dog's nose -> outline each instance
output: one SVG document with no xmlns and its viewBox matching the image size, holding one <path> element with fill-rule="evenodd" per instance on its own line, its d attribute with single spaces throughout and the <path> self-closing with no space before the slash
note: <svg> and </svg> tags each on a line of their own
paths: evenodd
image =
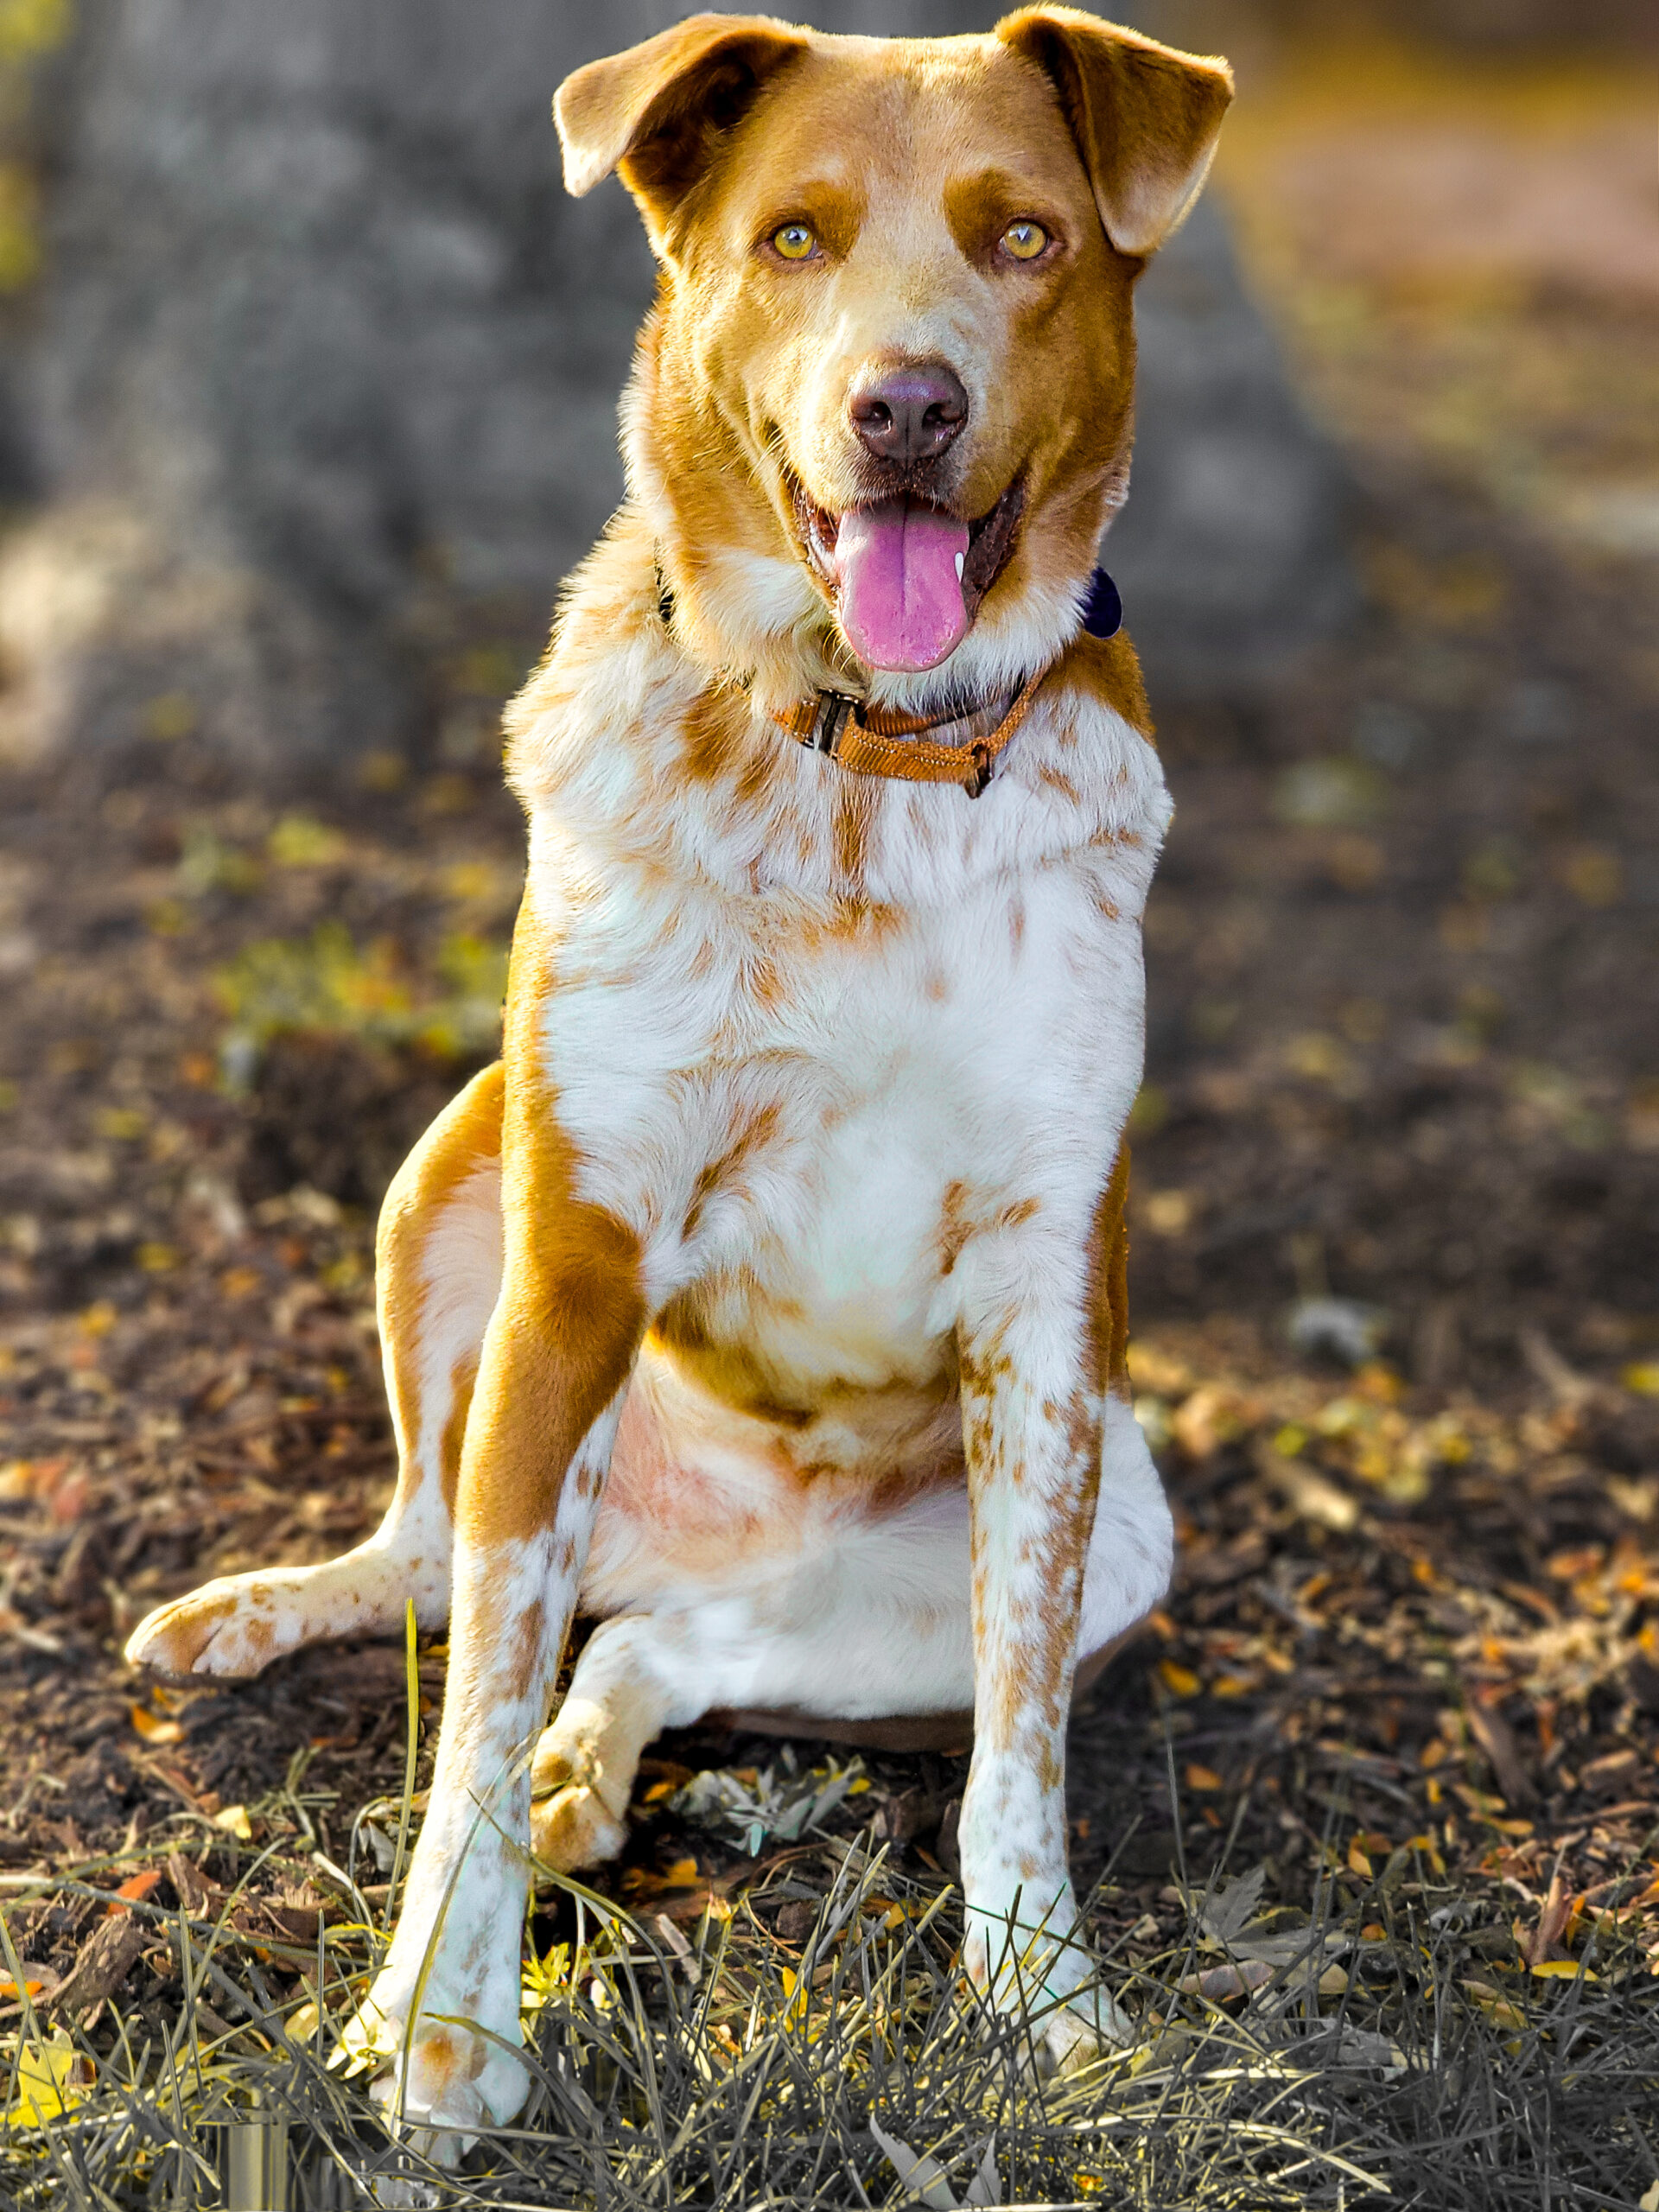
<svg viewBox="0 0 1659 2212">
<path fill-rule="evenodd" d="M 958 378 L 948 368 L 938 364 L 897 368 L 854 393 L 849 407 L 855 433 L 868 450 L 880 460 L 909 464 L 938 457 L 952 442 L 967 418 L 969 398 Z"/>
</svg>

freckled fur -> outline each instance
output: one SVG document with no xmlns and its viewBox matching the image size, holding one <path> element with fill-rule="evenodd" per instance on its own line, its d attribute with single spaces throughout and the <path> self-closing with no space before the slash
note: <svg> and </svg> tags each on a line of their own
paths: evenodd
<svg viewBox="0 0 1659 2212">
<path fill-rule="evenodd" d="M 567 82 L 558 108 L 573 190 L 619 165 L 646 219 L 663 275 L 623 410 L 630 496 L 564 594 L 547 655 L 507 714 L 509 776 L 529 820 L 528 890 L 515 936 L 501 1065 L 480 1075 L 416 1148 L 382 1215 L 378 1292 L 401 1473 L 383 1529 L 341 1561 L 214 1583 L 141 1624 L 131 1655 L 176 1672 L 246 1673 L 308 1639 L 450 1618 L 450 1672 L 431 1796 L 389 1958 L 346 2038 L 387 2062 L 376 2087 L 442 2157 L 519 2107 L 518 1938 L 531 1848 L 567 1868 L 615 1853 L 638 1758 L 659 1730 L 723 1711 L 838 1728 L 976 1733 L 960 1829 L 970 1976 L 1000 2005 L 1019 2002 L 1006 1920 L 1052 1996 L 1084 2006 L 1065 1846 L 1064 1729 L 1076 1673 L 1155 1604 L 1170 1572 L 1171 1517 L 1127 1398 L 1123 1128 L 1141 1071 L 1141 914 L 1169 810 L 1132 645 L 1077 631 L 1094 548 L 1128 474 L 1135 276 L 1202 181 L 1226 73 L 1065 9 L 1039 9 L 983 37 L 930 42 L 824 38 L 762 18 L 697 17 Z M 1007 563 L 944 669 L 905 677 L 860 667 L 798 541 L 785 468 L 836 512 L 863 496 L 844 396 L 870 362 L 937 354 L 957 367 L 971 407 L 938 493 L 977 516 L 1020 474 L 1027 496 Z M 1007 690 L 1053 664 L 986 795 L 853 775 L 780 736 L 769 715 L 826 683 L 903 710 Z M 998 226 L 1034 212 L 1062 244 L 1046 272 L 1009 278 L 996 262 Z M 805 213 L 833 258 L 782 277 L 756 257 L 777 223 Z M 560 1653 L 576 1609 L 598 1618 L 563 1706 L 547 1720 Z M 1042 2031 L 1056 2055 L 1114 2024 L 1105 2000 L 1089 2020 L 1064 2010 Z M 407 2062 L 399 2055 L 429 1946 L 432 1965 Z"/>
</svg>

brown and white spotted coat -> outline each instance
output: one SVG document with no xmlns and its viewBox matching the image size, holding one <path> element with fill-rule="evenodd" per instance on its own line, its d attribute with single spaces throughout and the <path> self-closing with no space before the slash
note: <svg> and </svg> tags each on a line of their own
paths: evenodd
<svg viewBox="0 0 1659 2212">
<path fill-rule="evenodd" d="M 788 1713 L 845 1730 L 972 1713 L 975 1751 L 959 1827 L 970 1975 L 1000 2005 L 1064 1999 L 1039 2031 L 1056 2055 L 1118 2024 L 1076 1943 L 1065 1848 L 1064 1732 L 1076 1669 L 1146 1612 L 1166 1586 L 1171 1519 L 1123 1389 L 1123 1129 L 1142 1066 L 1141 912 L 1168 811 L 1132 648 L 1077 628 L 1096 544 L 1128 476 L 1135 276 L 1198 188 L 1229 90 L 1225 72 L 1064 9 L 1033 9 L 983 37 L 915 42 L 825 38 L 764 18 L 701 16 L 567 83 L 557 109 L 573 190 L 620 166 L 645 215 L 663 274 L 623 412 L 631 495 L 567 593 L 547 658 L 509 712 L 510 776 L 529 817 L 528 883 L 513 949 L 503 1056 L 438 1121 L 393 1184 L 380 1225 L 379 1309 L 402 1472 L 382 1529 L 339 1562 L 234 1578 L 160 1610 L 132 1637 L 131 1656 L 173 1673 L 245 1674 L 311 1638 L 449 1621 L 449 1675 L 435 1780 L 391 1955 L 349 2035 L 387 2058 L 379 2091 L 448 2153 L 520 2106 L 519 1942 L 531 1846 L 566 1868 L 615 1853 L 637 1758 L 658 1731 L 717 1710 Z M 947 362 L 969 415 L 928 495 L 970 520 L 1020 487 L 1019 522 L 994 574 L 969 572 L 973 627 L 940 668 L 906 676 L 857 663 L 800 521 L 874 497 L 847 395 L 874 363 Z M 823 683 L 912 713 L 1003 689 L 1054 664 L 988 791 L 855 776 L 783 738 L 772 717 Z M 599 1618 L 558 1714 L 544 1726 L 559 1655 L 575 1611 Z M 1016 265 L 999 245 L 1015 218 L 1043 226 L 1044 253 Z M 786 221 L 810 226 L 815 253 L 786 266 L 768 242 Z"/>
</svg>

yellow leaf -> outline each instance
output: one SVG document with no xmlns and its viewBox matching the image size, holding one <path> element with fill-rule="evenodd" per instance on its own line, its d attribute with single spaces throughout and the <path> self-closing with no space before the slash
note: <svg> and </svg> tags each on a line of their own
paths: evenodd
<svg viewBox="0 0 1659 2212">
<path fill-rule="evenodd" d="M 646 1803 L 655 1803 L 673 1794 L 678 1786 L 673 1780 L 662 1779 L 650 1785 L 644 1794 L 643 1802 Z"/>
<path fill-rule="evenodd" d="M 1581 1972 L 1585 1981 L 1594 1981 L 1599 1978 L 1592 1970 L 1581 1967 L 1579 1962 L 1572 1960 L 1543 1960 L 1531 1965 L 1529 1970 L 1532 1975 L 1542 1978 L 1562 1979 L 1576 1979 Z"/>
<path fill-rule="evenodd" d="M 166 1745 L 181 1740 L 183 1730 L 177 1721 L 159 1717 L 141 1706 L 135 1704 L 130 1707 L 131 1721 L 135 1729 L 146 1742 L 156 1745 Z"/>
<path fill-rule="evenodd" d="M 698 1866 L 695 1857 L 686 1857 L 673 1861 L 664 1872 L 663 1879 L 671 1886 L 690 1885 L 698 1878 Z"/>
<path fill-rule="evenodd" d="M 1347 1864 L 1350 1870 L 1363 1878 L 1370 1879 L 1373 1872 L 1372 1861 L 1356 1839 L 1350 1844 L 1347 1854 Z"/>
<path fill-rule="evenodd" d="M 232 1834 L 243 1841 L 252 1841 L 251 1825 L 245 1806 L 238 1803 L 223 1808 L 213 1817 L 213 1825 Z"/>
<path fill-rule="evenodd" d="M 308 2043 L 315 2037 L 321 2017 L 315 2002 L 307 2002 L 299 2006 L 284 2024 L 284 2033 L 289 2040 L 296 2044 Z"/>
<path fill-rule="evenodd" d="M 1649 1361 L 1629 1365 L 1623 1371 L 1620 1378 L 1625 1389 L 1637 1395 L 1659 1398 L 1659 1362 Z"/>
<path fill-rule="evenodd" d="M 1200 1676 L 1170 1658 L 1159 1661 L 1157 1671 L 1166 1688 L 1175 1696 L 1185 1699 L 1198 1695 L 1202 1687 Z"/>
<path fill-rule="evenodd" d="M 1196 1792 L 1208 1792 L 1219 1791 L 1224 1788 L 1223 1778 L 1211 1769 L 1194 1762 L 1186 1767 L 1185 1778 L 1188 1787 Z"/>
<path fill-rule="evenodd" d="M 269 835 L 266 849 L 278 866 L 298 868 L 328 865 L 339 861 L 347 849 L 346 838 L 337 830 L 303 814 L 294 813 L 283 817 Z"/>
<path fill-rule="evenodd" d="M 97 1135 L 115 1141 L 132 1141 L 143 1136 L 149 1125 L 146 1115 L 141 1109 L 111 1106 L 99 1109 L 92 1118 Z"/>
<path fill-rule="evenodd" d="M 29 2127 L 59 2117 L 83 2097 L 92 2082 L 92 2063 L 77 2051 L 67 2030 L 58 2028 L 45 2044 L 26 2044 L 17 2056 L 17 2094 L 7 2114 L 8 2126 Z"/>
<path fill-rule="evenodd" d="M 868 1791 L 872 1786 L 869 1777 L 866 1776 L 859 1776 L 849 1783 L 846 1795 L 850 1796 L 856 1795 Z"/>
</svg>

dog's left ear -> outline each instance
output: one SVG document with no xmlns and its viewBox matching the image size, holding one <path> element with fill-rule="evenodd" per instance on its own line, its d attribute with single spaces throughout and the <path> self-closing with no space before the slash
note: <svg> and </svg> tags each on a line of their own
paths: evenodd
<svg viewBox="0 0 1659 2212">
<path fill-rule="evenodd" d="M 1058 6 L 1026 8 L 999 21 L 995 35 L 1045 70 L 1055 86 L 1089 173 L 1104 229 L 1113 245 L 1126 255 L 1153 253 L 1184 217 L 1201 190 L 1233 88 L 1232 73 L 1224 60 L 1187 54 L 1073 8 Z"/>
</svg>

